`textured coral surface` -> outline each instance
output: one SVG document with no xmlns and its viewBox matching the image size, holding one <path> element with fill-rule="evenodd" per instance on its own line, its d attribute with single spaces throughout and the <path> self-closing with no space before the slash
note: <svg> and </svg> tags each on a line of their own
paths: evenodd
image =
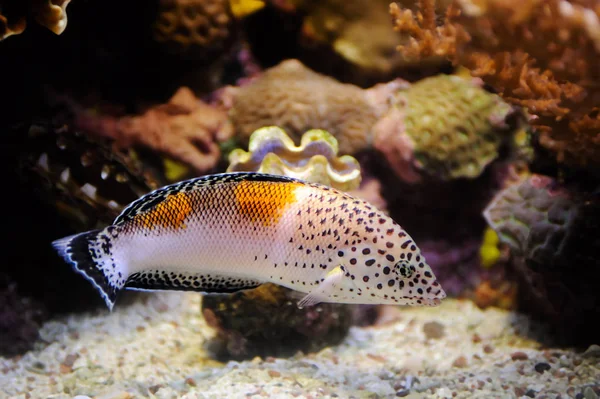
<svg viewBox="0 0 600 399">
<path fill-rule="evenodd" d="M 587 343 L 597 340 L 597 334 L 587 329 L 573 329 L 572 325 L 579 325 L 588 320 L 597 319 L 600 315 L 600 302 L 596 287 L 600 274 L 600 262 L 597 257 L 600 246 L 598 231 L 600 227 L 600 203 L 596 195 L 579 193 L 571 187 L 560 186 L 554 179 L 534 174 L 520 183 L 510 186 L 498 194 L 485 211 L 485 216 L 492 228 L 498 233 L 501 240 L 509 244 L 516 259 L 516 264 L 523 281 L 521 290 L 526 299 L 522 301 L 524 308 L 533 309 L 535 315 L 551 319 L 561 337 Z"/>
<path fill-rule="evenodd" d="M 256 289 L 230 295 L 206 296 L 202 304 L 202 312 L 208 324 L 217 330 L 217 340 L 214 348 L 219 355 L 226 358 L 251 358 L 255 356 L 283 356 L 290 355 L 300 350 L 304 352 L 313 352 L 338 343 L 344 338 L 352 322 L 353 309 L 351 306 L 325 303 L 301 309 L 297 305 L 297 301 L 290 294 L 290 290 L 273 284 L 265 284 Z"/>
<path fill-rule="evenodd" d="M 407 56 L 425 57 L 435 54 L 448 57 L 453 63 L 467 67 L 475 76 L 479 76 L 509 102 L 523 106 L 532 115 L 531 122 L 539 131 L 541 144 L 556 153 L 557 161 L 580 166 L 598 166 L 600 158 L 600 137 L 599 90 L 600 70 L 597 66 L 600 61 L 600 5 L 596 2 L 571 2 L 564 0 L 540 1 L 530 0 L 523 2 L 519 1 L 491 0 L 473 2 L 466 0 L 457 1 L 450 6 L 441 25 L 437 25 L 432 0 L 423 0 L 420 11 L 401 10 L 395 3 L 391 7 L 397 30 L 411 35 L 414 39 L 400 50 Z"/>
<path fill-rule="evenodd" d="M 416 83 L 409 88 L 396 94 L 394 107 L 378 123 L 375 129 L 374 147 L 382 152 L 396 173 L 408 181 L 420 180 L 413 170 L 444 180 L 459 178 L 477 178 L 487 165 L 498 157 L 501 146 L 509 141 L 512 130 L 507 121 L 512 112 L 511 107 L 496 96 L 485 91 L 475 83 L 457 76 L 439 75 L 434 77 L 424 79 Z"/>
<path fill-rule="evenodd" d="M 202 59 L 219 52 L 223 50 L 230 40 L 232 20 L 228 0 L 158 0 L 159 6 L 156 21 L 153 27 L 154 39 L 163 46 L 166 51 L 188 59 Z"/>
<path fill-rule="evenodd" d="M 244 143 L 248 142 L 250 136 L 255 130 L 265 126 L 275 125 L 283 128 L 298 145 L 303 132 L 313 128 L 327 130 L 338 139 L 340 154 L 352 154 L 367 147 L 372 127 L 377 117 L 375 111 L 367 100 L 366 92 L 354 85 L 338 83 L 335 79 L 314 72 L 295 60 L 287 60 L 276 66 L 267 70 L 259 77 L 247 85 L 236 89 L 230 114 L 236 129 Z"/>
<path fill-rule="evenodd" d="M 76 110 L 75 127 L 89 134 L 114 140 L 116 147 L 121 148 L 130 148 L 136 145 L 140 145 L 162 154 L 169 156 L 190 166 L 200 173 L 205 173 L 216 166 L 220 158 L 221 154 L 218 142 L 223 142 L 230 138 L 233 131 L 224 112 L 208 105 L 199 100 L 187 87 L 181 87 L 166 104 L 157 105 L 149 109 L 141 115 L 129 116 L 118 118 L 107 116 L 98 116 L 87 110 Z"/>
</svg>

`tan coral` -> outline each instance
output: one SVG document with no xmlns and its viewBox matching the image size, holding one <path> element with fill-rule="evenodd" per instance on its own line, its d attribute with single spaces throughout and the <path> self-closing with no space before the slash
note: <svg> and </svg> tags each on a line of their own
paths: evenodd
<svg viewBox="0 0 600 399">
<path fill-rule="evenodd" d="M 261 127 L 274 125 L 283 128 L 298 144 L 302 134 L 309 129 L 323 129 L 334 135 L 338 139 L 340 153 L 352 154 L 368 147 L 371 139 L 371 129 L 378 117 L 376 108 L 370 104 L 367 92 L 356 86 L 338 82 L 334 79 L 314 72 L 295 60 L 287 60 L 267 70 L 248 85 L 235 89 L 230 116 L 243 143 L 247 143 L 251 134 Z"/>
<path fill-rule="evenodd" d="M 495 89 L 509 102 L 523 106 L 532 115 L 531 122 L 541 135 L 540 144 L 556 152 L 558 161 L 578 166 L 600 166 L 600 67 L 600 4 L 591 1 L 539 0 L 518 1 L 514 0 L 457 0 L 448 9 L 443 24 L 437 25 L 432 0 L 422 0 L 420 12 L 414 13 L 392 4 L 391 9 L 398 31 L 410 34 L 414 39 L 400 50 L 407 56 L 426 57 L 433 53 L 447 57 L 455 64 L 465 66 Z"/>
<path fill-rule="evenodd" d="M 38 23 L 46 27 L 56 34 L 60 34 L 65 30 L 67 23 L 67 16 L 66 9 L 71 0 L 24 0 L 16 2 L 8 3 L 0 0 L 0 41 L 12 35 L 20 34 L 25 30 L 27 22 L 27 15 L 31 13 Z"/>
<path fill-rule="evenodd" d="M 228 0 L 159 0 L 159 7 L 157 19 L 153 27 L 153 33 L 155 41 L 161 44 L 167 52 L 174 53 L 189 59 L 204 59 L 224 50 L 226 47 L 231 35 L 232 16 L 230 10 Z"/>
<path fill-rule="evenodd" d="M 345 191 L 357 189 L 361 180 L 360 164 L 355 158 L 348 155 L 338 156 L 338 144 L 336 139 L 326 131 L 314 129 L 306 132 L 302 136 L 300 145 L 296 146 L 286 133 L 280 128 L 273 126 L 259 129 L 254 132 L 250 139 L 248 153 L 240 148 L 230 152 L 228 172 L 243 171 L 254 171 L 288 176 L 326 185 Z"/>
<path fill-rule="evenodd" d="M 196 172 L 203 173 L 213 168 L 217 163 L 221 155 L 218 142 L 223 142 L 231 137 L 232 129 L 224 112 L 208 105 L 196 98 L 189 88 L 181 87 L 166 104 L 154 106 L 141 115 L 118 118 L 103 116 L 95 116 L 87 111 L 78 111 L 74 125 L 87 133 L 114 139 L 116 147 L 127 148 L 138 145 L 144 146 L 182 162 L 194 168 Z"/>
</svg>

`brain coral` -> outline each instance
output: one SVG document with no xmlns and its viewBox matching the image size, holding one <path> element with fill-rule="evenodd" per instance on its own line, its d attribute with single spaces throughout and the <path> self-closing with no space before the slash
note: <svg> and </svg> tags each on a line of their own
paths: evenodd
<svg viewBox="0 0 600 399">
<path fill-rule="evenodd" d="M 354 85 L 340 83 L 332 78 L 314 72 L 295 60 L 287 60 L 270 69 L 246 86 L 235 89 L 233 103 L 230 115 L 242 141 L 246 143 L 253 132 L 261 127 L 274 125 L 283 128 L 298 143 L 302 134 L 309 129 L 325 129 L 338 139 L 340 154 L 352 154 L 369 146 L 371 129 L 377 118 L 376 112 L 367 99 L 367 92 Z"/>
<path fill-rule="evenodd" d="M 175 53 L 187 59 L 202 59 L 221 51 L 226 47 L 229 39 L 232 20 L 228 0 L 160 0 L 157 20 L 153 28 L 155 41 L 163 45 L 166 52 Z"/>
<path fill-rule="evenodd" d="M 358 188 L 361 180 L 360 164 L 354 157 L 347 155 L 338 157 L 338 144 L 336 139 L 326 131 L 314 129 L 308 131 L 302 135 L 300 146 L 295 146 L 293 142 L 281 128 L 272 126 L 259 129 L 253 133 L 250 139 L 248 152 L 238 148 L 229 154 L 230 165 L 226 171 L 230 172 L 239 171 L 255 171 L 288 176 L 326 185 L 342 190 L 347 191 Z"/>
<path fill-rule="evenodd" d="M 375 148 L 382 152 L 398 175 L 409 181 L 419 180 L 418 171 L 446 180 L 458 178 L 474 178 L 480 175 L 486 166 L 498 157 L 500 147 L 510 135 L 506 132 L 512 130 L 506 120 L 512 113 L 512 108 L 497 96 L 487 92 L 470 80 L 466 80 L 458 76 L 439 75 L 418 81 L 407 90 L 396 93 L 396 103 L 385 117 L 381 119 L 375 129 Z"/>
<path fill-rule="evenodd" d="M 522 278 L 523 305 L 552 322 L 561 337 L 583 344 L 594 343 L 597 337 L 592 328 L 583 328 L 586 320 L 597 319 L 600 315 L 600 299 L 597 294 L 597 286 L 600 275 L 600 261 L 597 254 L 600 249 L 600 204 L 597 194 L 581 193 L 570 187 L 563 187 L 547 176 L 534 175 L 519 183 L 508 187 L 499 193 L 485 210 L 484 215 L 490 225 L 498 234 L 500 239 L 509 245 L 516 260 L 517 270 Z M 582 325 L 581 329 L 573 329 L 573 325 Z"/>
</svg>

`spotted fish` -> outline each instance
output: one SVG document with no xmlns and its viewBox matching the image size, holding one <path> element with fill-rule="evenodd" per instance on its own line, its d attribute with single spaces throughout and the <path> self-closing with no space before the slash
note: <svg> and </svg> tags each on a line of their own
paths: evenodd
<svg viewBox="0 0 600 399">
<path fill-rule="evenodd" d="M 303 293 L 299 306 L 307 306 L 322 302 L 381 304 L 437 305 L 446 295 L 412 238 L 394 221 L 368 203 L 332 188 L 291 178 L 266 174 L 241 172 L 212 175 L 184 181 L 158 189 L 133 202 L 105 229 L 86 232 L 54 241 L 53 245 L 60 255 L 95 286 L 111 309 L 120 290 L 180 290 L 210 293 L 226 293 L 252 288 L 269 281 Z"/>
</svg>

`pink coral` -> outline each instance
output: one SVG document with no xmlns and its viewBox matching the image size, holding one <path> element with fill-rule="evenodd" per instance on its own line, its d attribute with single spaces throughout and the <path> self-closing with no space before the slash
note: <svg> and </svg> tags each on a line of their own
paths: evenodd
<svg viewBox="0 0 600 399">
<path fill-rule="evenodd" d="M 208 105 L 196 98 L 189 88 L 181 87 L 166 104 L 154 106 L 140 115 L 117 118 L 108 116 L 96 116 L 87 111 L 77 111 L 74 126 L 90 134 L 113 139 L 117 148 L 125 148 L 140 145 L 171 157 L 193 167 L 198 173 L 203 173 L 213 168 L 217 163 L 221 155 L 218 143 L 227 140 L 232 135 L 232 129 L 224 112 Z"/>
</svg>

